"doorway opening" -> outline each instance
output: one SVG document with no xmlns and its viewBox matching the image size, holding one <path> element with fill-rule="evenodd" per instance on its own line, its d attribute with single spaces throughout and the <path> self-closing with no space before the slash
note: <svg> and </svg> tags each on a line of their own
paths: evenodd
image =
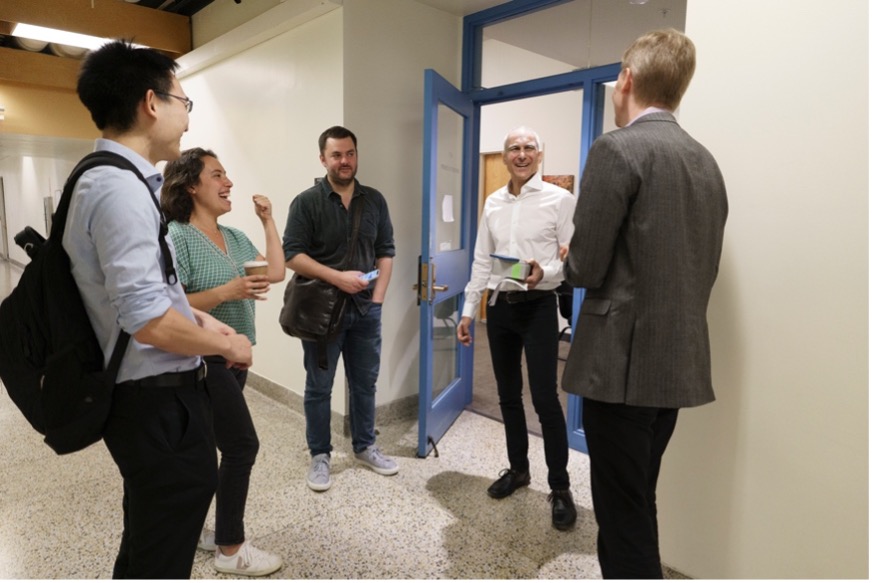
<svg viewBox="0 0 873 583">
<path fill-rule="evenodd" d="M 516 127 L 523 125 L 536 131 L 542 140 L 543 155 L 540 166 L 540 172 L 545 180 L 558 183 L 576 195 L 578 190 L 582 117 L 583 95 L 582 88 L 563 92 L 524 98 L 500 103 L 483 105 L 480 111 L 479 172 L 479 217 L 486 197 L 507 183 L 509 175 L 502 158 L 502 148 L 505 135 Z M 503 422 L 487 337 L 485 307 L 488 298 L 484 296 L 477 316 L 475 341 L 473 347 L 473 398 L 466 410 Z M 529 433 L 541 436 L 541 427 L 530 397 L 526 359 L 522 357 L 522 367 L 524 382 L 523 399 Z M 569 347 L 569 335 L 559 342 L 558 379 L 560 383 Z M 568 404 L 567 394 L 558 386 L 558 395 L 566 414 Z M 558 332 L 568 326 L 567 320 L 558 313 Z"/>
</svg>

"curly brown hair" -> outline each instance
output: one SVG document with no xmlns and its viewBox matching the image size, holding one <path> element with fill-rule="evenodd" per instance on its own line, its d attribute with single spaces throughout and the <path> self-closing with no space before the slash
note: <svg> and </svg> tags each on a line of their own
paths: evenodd
<svg viewBox="0 0 873 583">
<path fill-rule="evenodd" d="M 207 156 L 218 159 L 213 151 L 197 147 L 183 151 L 179 159 L 167 163 L 164 172 L 164 182 L 161 195 L 161 205 L 164 213 L 168 219 L 183 223 L 189 222 L 193 209 L 194 204 L 189 189 L 200 183 L 200 175 L 204 167 L 203 158 Z"/>
</svg>

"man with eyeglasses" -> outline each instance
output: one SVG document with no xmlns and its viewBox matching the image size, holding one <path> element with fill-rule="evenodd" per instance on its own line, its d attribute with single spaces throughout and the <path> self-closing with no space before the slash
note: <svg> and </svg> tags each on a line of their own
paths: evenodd
<svg viewBox="0 0 873 583">
<path fill-rule="evenodd" d="M 112 166 L 99 166 L 85 172 L 73 191 L 63 242 L 90 320 L 108 360 L 122 329 L 132 338 L 123 357 L 103 438 L 123 478 L 123 530 L 112 578 L 160 579 L 190 577 L 196 545 L 217 484 L 217 462 L 210 406 L 204 383 L 205 371 L 200 355 L 219 354 L 242 369 L 251 365 L 251 345 L 248 338 L 189 305 L 183 288 L 168 264 L 176 264 L 171 240 L 161 233 L 162 219 L 156 196 L 163 179 L 155 164 L 180 157 L 180 139 L 188 127 L 191 105 L 174 74 L 176 62 L 156 51 L 116 40 L 88 54 L 80 69 L 77 92 L 102 134 L 94 150 L 115 153 L 128 160 L 144 177 L 148 187 L 133 172 Z"/>
<path fill-rule="evenodd" d="M 566 190 L 543 180 L 539 172 L 542 150 L 540 137 L 530 128 L 520 127 L 511 131 L 504 140 L 503 161 L 510 173 L 509 182 L 486 198 L 478 232 L 470 281 L 465 289 L 465 302 L 457 333 L 458 340 L 467 347 L 472 343 L 471 326 L 485 290 L 489 290 L 491 298 L 487 307 L 487 334 L 504 424 L 509 466 L 487 490 L 491 498 L 502 499 L 530 483 L 527 422 L 522 397 L 523 381 L 521 367 L 522 350 L 526 356 L 530 395 L 541 425 L 549 482 L 552 523 L 557 530 L 569 530 L 575 524 L 577 513 L 571 492 L 568 470 L 568 440 L 564 415 L 557 391 L 558 330 L 556 289 L 564 278 L 558 249 L 570 241 L 575 197 Z"/>
<path fill-rule="evenodd" d="M 187 97 L 175 95 L 171 93 L 155 91 L 156 95 L 160 95 L 175 98 L 184 104 L 186 111 L 190 114 L 193 109 L 193 100 Z"/>
</svg>

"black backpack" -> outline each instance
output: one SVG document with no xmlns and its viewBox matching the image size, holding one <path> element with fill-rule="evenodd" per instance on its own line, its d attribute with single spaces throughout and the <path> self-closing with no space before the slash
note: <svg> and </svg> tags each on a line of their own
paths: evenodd
<svg viewBox="0 0 873 583">
<path fill-rule="evenodd" d="M 81 160 L 67 180 L 58 208 L 54 216 L 50 236 L 44 243 L 34 243 L 26 250 L 33 260 L 25 267 L 18 284 L 0 306 L 0 378 L 11 398 L 34 428 L 45 436 L 45 442 L 58 454 L 74 453 L 100 440 L 111 406 L 111 398 L 121 361 L 129 341 L 129 334 L 122 331 L 117 341 L 107 369 L 103 367 L 104 356 L 89 319 L 71 270 L 69 257 L 61 244 L 73 189 L 84 171 L 98 166 L 108 165 L 132 171 L 144 184 L 149 185 L 131 161 L 111 152 L 99 151 L 90 154 Z M 175 275 L 165 239 L 166 225 L 161 213 L 161 229 L 159 234 L 168 280 Z"/>
</svg>

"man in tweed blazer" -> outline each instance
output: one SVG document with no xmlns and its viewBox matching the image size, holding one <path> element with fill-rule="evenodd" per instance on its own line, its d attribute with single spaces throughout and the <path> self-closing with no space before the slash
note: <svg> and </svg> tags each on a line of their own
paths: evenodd
<svg viewBox="0 0 873 583">
<path fill-rule="evenodd" d="M 695 69 L 695 46 L 685 35 L 672 29 L 644 34 L 626 50 L 613 97 L 617 130 L 598 137 L 589 153 L 574 218 L 575 230 L 565 260 L 565 277 L 573 285 L 587 289 L 563 378 L 563 389 L 583 397 L 583 424 L 589 449 L 593 504 L 598 526 L 598 556 L 604 578 L 662 578 L 658 541 L 655 490 L 662 456 L 674 429 L 679 408 L 697 406 L 714 401 L 706 311 L 719 263 L 727 211 L 726 189 L 717 163 L 709 152 L 680 128 L 673 115 Z"/>
</svg>

